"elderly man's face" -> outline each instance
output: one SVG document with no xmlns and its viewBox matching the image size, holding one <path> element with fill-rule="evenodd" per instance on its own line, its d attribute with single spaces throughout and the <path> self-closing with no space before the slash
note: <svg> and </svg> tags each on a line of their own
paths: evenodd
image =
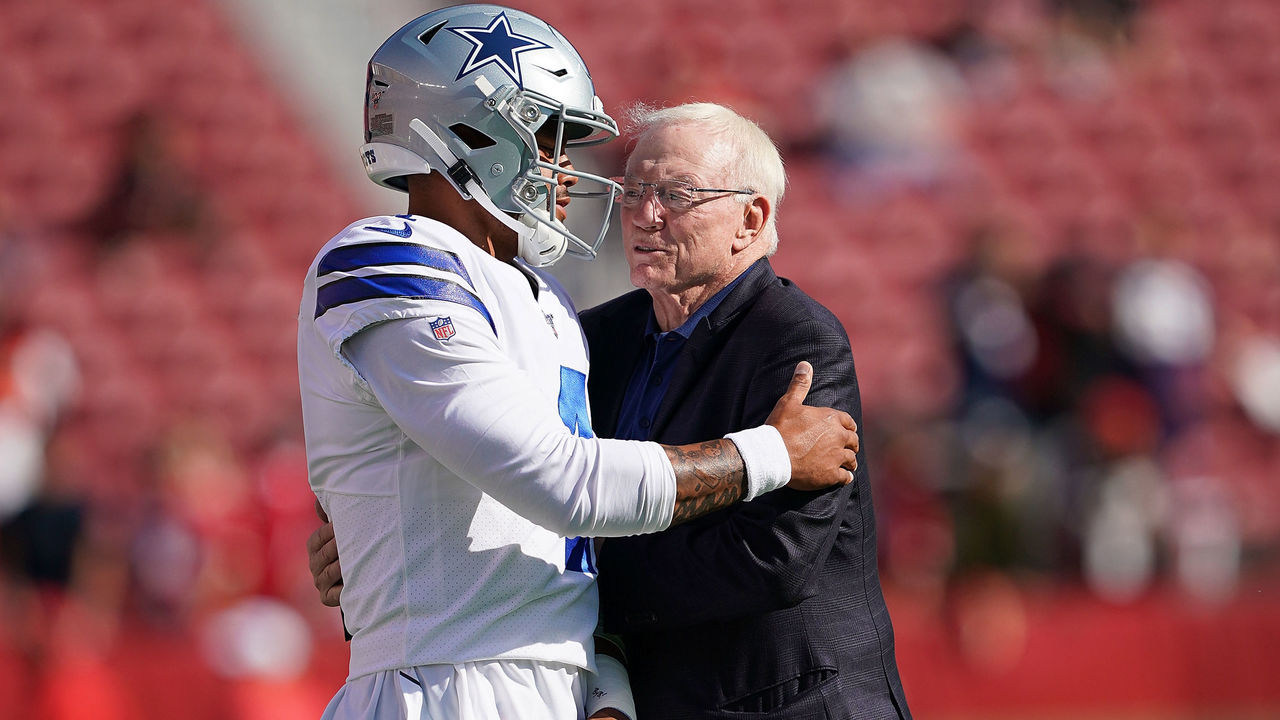
<svg viewBox="0 0 1280 720">
<path fill-rule="evenodd" d="M 685 210 L 673 210 L 663 205 L 650 189 L 640 203 L 620 210 L 625 255 L 629 265 L 632 285 L 657 293 L 679 294 L 695 286 L 728 283 L 738 273 L 732 265 L 732 251 L 737 233 L 743 225 L 745 207 L 732 196 L 700 193 L 693 205 Z M 698 127 L 674 126 L 652 131 L 638 142 L 627 162 L 627 177 L 647 184 L 679 179 L 696 187 L 725 187 L 726 169 L 733 159 L 731 147 L 725 142 L 710 140 Z"/>
</svg>

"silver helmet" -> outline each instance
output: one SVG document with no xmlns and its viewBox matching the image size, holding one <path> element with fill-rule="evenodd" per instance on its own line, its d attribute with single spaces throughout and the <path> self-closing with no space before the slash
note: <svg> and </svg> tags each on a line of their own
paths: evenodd
<svg viewBox="0 0 1280 720">
<path fill-rule="evenodd" d="M 465 199 L 473 199 L 519 235 L 519 255 L 534 266 L 550 265 L 568 253 L 593 258 L 607 230 L 617 184 L 599 175 L 561 168 L 555 163 L 566 149 L 603 143 L 619 136 L 616 122 L 604 112 L 585 64 L 570 43 L 547 23 L 518 10 L 491 5 L 461 5 L 430 12 L 400 28 L 373 54 L 368 67 L 365 109 L 365 142 L 361 151 L 367 174 L 382 186 L 407 191 L 405 175 L 441 172 Z M 578 182 L 572 196 L 602 198 L 599 230 L 590 241 L 579 237 L 556 218 L 556 174 L 573 176 Z M 540 160 L 537 136 L 555 144 L 550 163 Z"/>
</svg>

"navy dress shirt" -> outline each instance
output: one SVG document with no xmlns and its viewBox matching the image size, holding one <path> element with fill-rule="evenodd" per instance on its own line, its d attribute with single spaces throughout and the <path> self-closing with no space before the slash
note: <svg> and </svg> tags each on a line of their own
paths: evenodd
<svg viewBox="0 0 1280 720">
<path fill-rule="evenodd" d="M 681 350 L 699 323 L 716 309 L 727 295 L 742 279 L 744 272 L 701 305 L 681 326 L 665 333 L 659 330 L 655 316 L 650 312 L 645 333 L 645 356 L 635 369 L 625 390 L 614 438 L 627 440 L 648 440 L 651 424 L 665 394 Z"/>
</svg>

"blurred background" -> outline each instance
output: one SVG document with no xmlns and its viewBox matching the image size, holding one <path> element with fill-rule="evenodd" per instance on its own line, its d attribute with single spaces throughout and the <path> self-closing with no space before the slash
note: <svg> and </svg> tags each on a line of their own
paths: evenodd
<svg viewBox="0 0 1280 720">
<path fill-rule="evenodd" d="M 865 407 L 864 442 L 876 491 L 882 571 L 907 695 L 917 718 L 1254 719 L 1280 716 L 1280 2 L 1268 0 L 658 0 L 631 3 L 544 0 L 511 3 L 548 19 L 580 49 L 615 117 L 633 102 L 721 101 L 758 120 L 783 149 L 791 184 L 779 215 L 782 242 L 774 266 L 839 315 L 853 342 Z M 308 575 L 303 540 L 317 524 L 306 479 L 294 355 L 300 281 L 317 247 L 355 218 L 404 210 L 404 198 L 367 182 L 358 159 L 365 62 L 386 35 L 434 4 L 394 0 L 364 5 L 333 0 L 0 0 L 0 718 L 316 718 L 345 675 L 347 655 L 337 611 L 321 607 Z M 567 259 L 556 268 L 583 308 L 629 289 L 617 241 L 594 265 Z M 619 142 L 578 163 L 611 172 L 622 166 Z"/>
</svg>

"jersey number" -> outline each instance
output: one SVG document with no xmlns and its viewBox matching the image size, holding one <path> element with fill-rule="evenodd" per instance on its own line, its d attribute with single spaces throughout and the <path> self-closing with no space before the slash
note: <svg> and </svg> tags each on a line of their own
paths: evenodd
<svg viewBox="0 0 1280 720">
<path fill-rule="evenodd" d="M 562 366 L 560 370 L 561 382 L 558 404 L 559 414 L 565 425 L 578 436 L 589 438 L 594 437 L 590 424 L 586 395 L 586 375 L 573 369 Z M 576 537 L 565 539 L 565 564 L 566 570 L 594 575 L 596 571 L 594 546 L 590 538 Z"/>
</svg>

